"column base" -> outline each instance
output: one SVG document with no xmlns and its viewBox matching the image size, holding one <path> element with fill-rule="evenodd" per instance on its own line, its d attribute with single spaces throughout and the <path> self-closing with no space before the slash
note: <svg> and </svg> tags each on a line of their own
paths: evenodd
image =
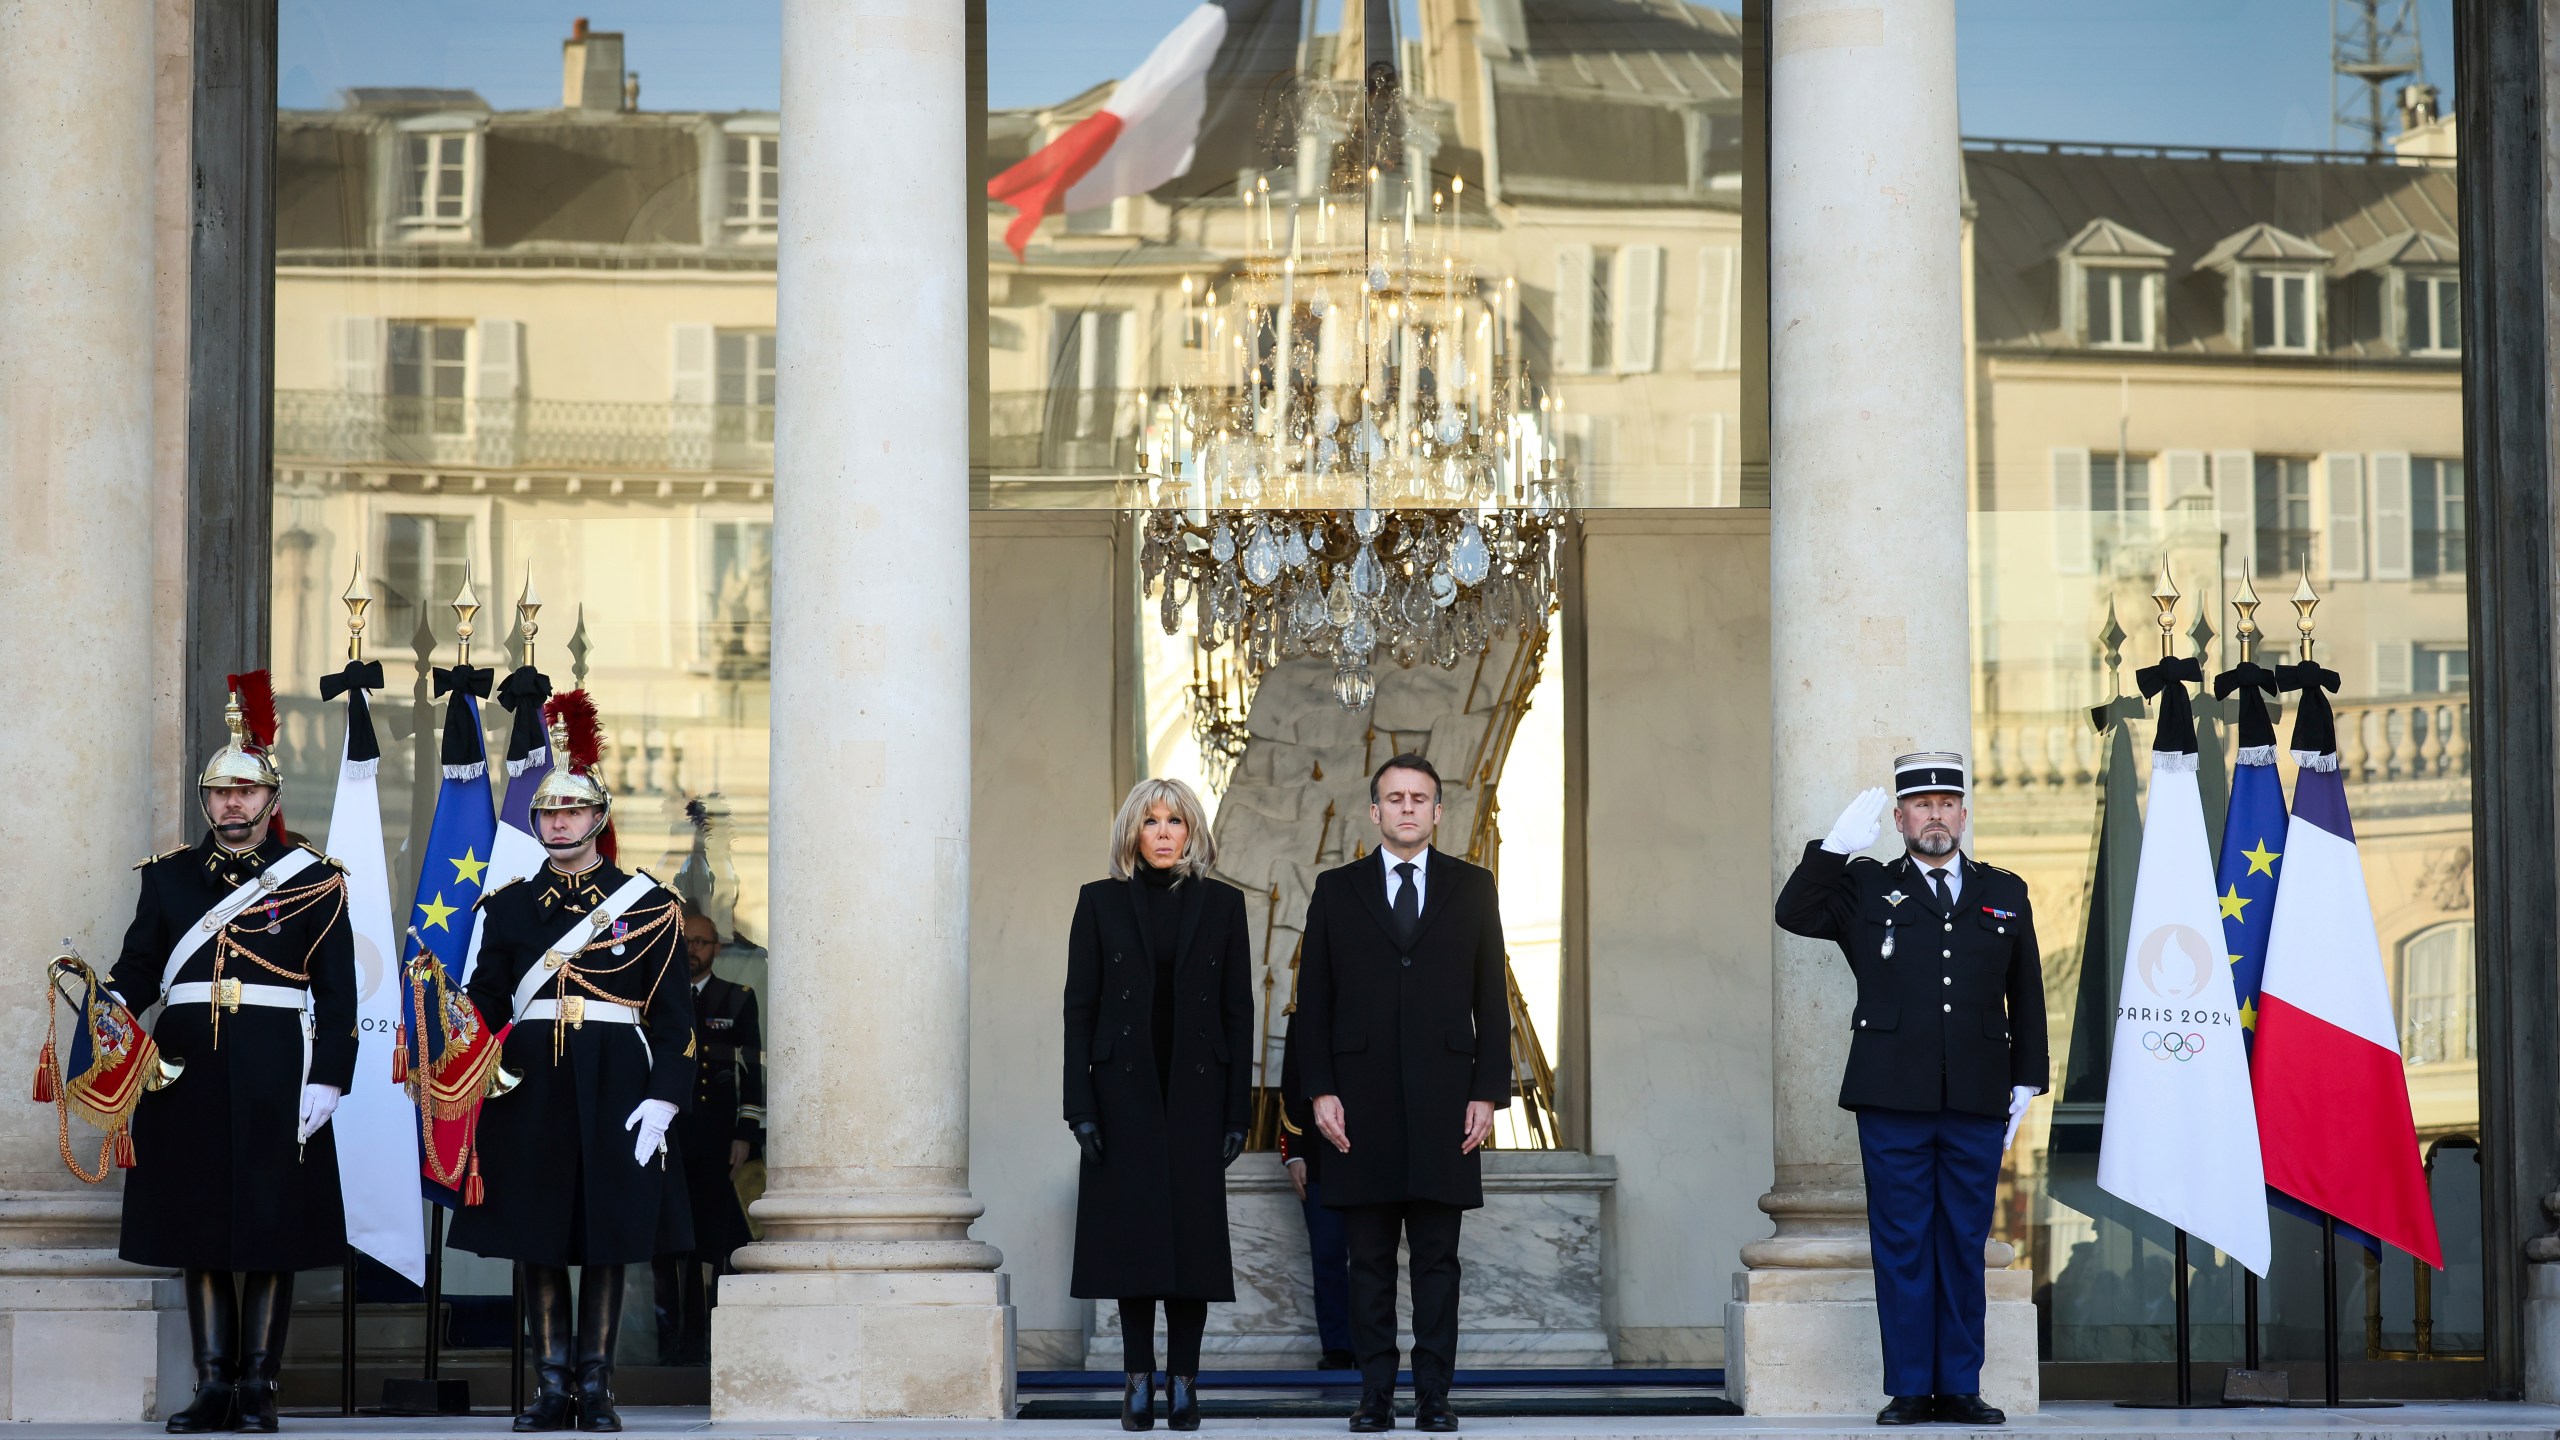
<svg viewBox="0 0 2560 1440">
<path fill-rule="evenodd" d="M 161 1418 L 163 1322 L 155 1277 L 138 1270 L 130 1276 L 13 1276 L 0 1278 L 0 1420 L 24 1423 L 135 1422 Z M 176 1330 L 181 1374 L 189 1372 L 182 1301 Z M 184 1404 L 184 1389 L 173 1403 Z"/>
<path fill-rule="evenodd" d="M 1750 1415 L 1868 1415 L 1885 1405 L 1873 1273 L 1870 1269 L 1752 1269 L 1735 1274 L 1734 1298 L 1726 1307 L 1726 1394 Z M 1987 1284 L 1986 1353 L 1981 1392 L 1987 1402 L 2017 1416 L 2039 1410 L 2036 1313 L 2031 1298 L 2032 1272 L 1989 1268 Z"/>
<path fill-rule="evenodd" d="M 840 1271 L 732 1274 L 721 1279 L 718 1305 L 713 1310 L 711 1411 L 714 1422 L 907 1418 L 1009 1420 L 1014 1412 L 1013 1311 L 1009 1303 L 1009 1276 L 988 1272 Z"/>
<path fill-rule="evenodd" d="M 2544 1262 L 2525 1265 L 2526 1289 L 2523 1341 L 2526 1401 L 2536 1404 L 2560 1404 L 2560 1263 Z"/>
</svg>

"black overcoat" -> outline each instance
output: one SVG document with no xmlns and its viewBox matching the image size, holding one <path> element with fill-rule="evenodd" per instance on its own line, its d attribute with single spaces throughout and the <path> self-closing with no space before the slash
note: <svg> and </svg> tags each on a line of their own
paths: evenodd
<svg viewBox="0 0 2560 1440">
<path fill-rule="evenodd" d="M 449 1231 L 451 1244 L 478 1254 L 548 1266 L 633 1264 L 693 1247 L 679 1136 L 670 1128 L 667 1153 L 643 1166 L 632 1157 L 637 1134 L 625 1122 L 643 1099 L 667 1100 L 681 1109 L 692 1097 L 696 1066 L 692 1008 L 674 895 L 654 887 L 622 916 L 631 931 L 657 928 L 616 956 L 607 946 L 580 956 L 574 964 L 597 988 L 643 1011 L 644 1026 L 591 1020 L 566 1030 L 555 1061 L 553 1020 L 515 1021 L 511 995 L 521 978 L 580 916 L 599 906 L 625 881 L 625 872 L 605 862 L 574 877 L 550 868 L 484 896 L 481 949 L 467 992 L 488 1025 L 507 1028 L 500 1064 L 522 1079 L 511 1091 L 484 1101 L 476 1135 L 485 1202 L 458 1210 Z"/>
<path fill-rule="evenodd" d="M 1851 1021 L 1851 1047 L 1839 1100 L 1841 1107 L 2006 1116 L 2011 1086 L 2047 1087 L 2048 1063 L 2044 994 L 2037 941 L 2025 881 L 2013 873 L 1960 856 L 1962 879 L 1952 914 L 1940 909 L 1932 889 L 1907 855 L 1889 863 L 1831 853 L 1813 841 L 1776 898 L 1776 922 L 1791 933 L 1838 943 L 1856 975 L 1858 1000 Z M 1883 954 L 1887 935 L 1893 936 L 1893 954 Z"/>
<path fill-rule="evenodd" d="M 1070 931 L 1064 1005 L 1064 1118 L 1070 1124 L 1098 1122 L 1105 1150 L 1101 1164 L 1081 1161 L 1071 1293 L 1076 1298 L 1234 1299 L 1224 1183 L 1223 1136 L 1249 1127 L 1253 1013 L 1248 930 L 1241 891 L 1204 876 L 1181 882 L 1174 954 L 1156 955 L 1145 939 L 1135 888 L 1144 880 L 1101 880 L 1082 886 Z M 1159 965 L 1175 967 L 1170 1086 L 1160 1089 L 1152 1032 L 1154 975 Z"/>
<path fill-rule="evenodd" d="M 1422 907 L 1414 941 L 1399 946 L 1386 896 L 1386 869 L 1378 853 L 1319 875 L 1309 903 L 1301 953 L 1298 1011 L 1300 1085 L 1310 1098 L 1334 1094 L 1343 1104 L 1350 1152 L 1325 1155 L 1322 1201 L 1333 1208 L 1421 1199 L 1470 1209 L 1482 1206 L 1481 1151 L 1462 1153 L 1466 1103 L 1482 1100 L 1506 1108 L 1513 1088 L 1505 945 L 1492 873 L 1434 849 L 1425 864 Z M 1319 1133 L 1308 1143 L 1330 1146 Z"/>
<path fill-rule="evenodd" d="M 753 1239 L 729 1170 L 733 1142 L 748 1141 L 751 1156 L 762 1137 L 763 1095 L 759 1017 L 755 993 L 747 987 L 713 973 L 693 990 L 697 1047 L 697 1077 L 692 1104 L 678 1116 L 673 1129 L 680 1139 L 693 1235 L 692 1254 L 704 1262 L 725 1267 L 731 1254 Z"/>
<path fill-rule="evenodd" d="M 136 1165 L 127 1173 L 119 1254 L 128 1261 L 156 1267 L 281 1271 L 340 1266 L 345 1257 L 345 1230 L 332 1124 L 296 1146 L 304 1072 L 303 1015 L 297 1010 L 244 1005 L 215 1019 L 207 1003 L 170 1005 L 155 1021 L 154 1038 L 164 1056 L 185 1066 L 179 1080 L 141 1097 L 131 1123 Z M 307 984 L 235 954 L 225 962 L 222 978 L 311 992 L 314 1013 L 308 1082 L 349 1089 L 357 1052 L 355 963 L 342 874 L 333 862 L 312 864 L 273 893 L 275 933 L 265 905 L 254 905 L 227 928 L 232 941 L 287 973 L 308 975 Z M 108 983 L 139 1014 L 157 999 L 169 951 L 214 905 L 289 852 L 273 837 L 246 853 L 223 850 L 209 834 L 197 845 L 145 863 L 138 907 Z M 212 981 L 216 950 L 211 933 L 193 930 L 199 941 L 172 983 Z"/>
</svg>

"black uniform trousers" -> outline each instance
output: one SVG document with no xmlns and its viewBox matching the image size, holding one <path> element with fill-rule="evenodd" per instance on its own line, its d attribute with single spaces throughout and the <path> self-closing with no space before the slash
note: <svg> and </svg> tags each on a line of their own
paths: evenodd
<svg viewBox="0 0 2560 1440">
<path fill-rule="evenodd" d="M 1857 1113 L 1878 1304 L 1885 1391 L 1894 1396 L 1978 1394 L 1985 1347 L 1985 1254 L 2003 1149 L 2006 1120 L 1944 1109 L 1932 1113 L 1862 1107 Z"/>
<path fill-rule="evenodd" d="M 1348 1248 L 1352 1334 L 1365 1394 L 1391 1394 L 1395 1385 L 1398 1351 L 1396 1260 L 1400 1235 L 1409 1252 L 1414 1332 L 1412 1363 L 1416 1399 L 1446 1400 L 1452 1384 L 1459 1323 L 1460 1264 L 1458 1254 L 1463 1208 L 1433 1200 L 1340 1206 Z"/>
</svg>

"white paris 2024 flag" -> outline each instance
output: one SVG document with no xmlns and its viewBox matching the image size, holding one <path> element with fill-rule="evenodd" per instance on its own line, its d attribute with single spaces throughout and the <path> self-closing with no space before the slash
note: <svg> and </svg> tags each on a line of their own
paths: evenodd
<svg viewBox="0 0 2560 1440">
<path fill-rule="evenodd" d="M 404 991 L 393 969 L 400 952 L 395 942 L 378 788 L 379 751 L 363 687 L 349 688 L 347 739 L 328 833 L 329 853 L 344 869 L 357 972 L 359 1048 L 352 1086 L 333 1116 L 348 1242 L 414 1283 L 424 1285 L 426 1267 L 419 1171 L 418 1113 L 405 1089 L 392 1082 L 392 1049 Z M 378 675 L 359 677 L 378 684 Z"/>
<path fill-rule="evenodd" d="M 2187 696 L 2174 675 L 2162 677 L 2164 695 L 2115 1025 L 2098 1178 L 2101 1188 L 2214 1246 L 2260 1276 L 2267 1274 L 2271 1247 L 2261 1155 L 2246 1048 L 2222 936 Z"/>
</svg>

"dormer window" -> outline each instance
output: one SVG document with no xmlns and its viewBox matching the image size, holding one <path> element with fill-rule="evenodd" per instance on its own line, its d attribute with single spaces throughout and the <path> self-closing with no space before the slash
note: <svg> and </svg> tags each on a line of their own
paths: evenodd
<svg viewBox="0 0 2560 1440">
<path fill-rule="evenodd" d="M 722 139 L 725 194 L 723 229 L 731 243 L 773 243 L 778 219 L 780 188 L 778 121 L 768 117 L 749 117 L 728 122 Z"/>
<path fill-rule="evenodd" d="M 2224 239 L 2198 261 L 2197 269 L 2220 272 L 2225 278 L 2226 329 L 2234 345 L 2260 354 L 2315 354 L 2323 350 L 2324 274 L 2334 256 L 2324 247 L 2260 221 Z"/>
<path fill-rule="evenodd" d="M 468 239 L 476 221 L 480 186 L 480 131 L 473 117 L 432 116 L 405 122 L 398 137 L 401 188 L 398 215 L 402 234 L 409 239 Z"/>
<path fill-rule="evenodd" d="M 2250 348 L 2264 353 L 2310 353 L 2316 346 L 2316 314 L 2315 287 L 2319 280 L 2315 271 L 2255 269 L 2250 274 Z"/>
<path fill-rule="evenodd" d="M 2157 350 L 2163 298 L 2162 278 L 2169 248 L 2112 220 L 2101 218 L 2090 221 L 2056 254 L 2063 284 L 2062 305 L 2067 331 L 2082 344 L 2096 349 Z"/>
<path fill-rule="evenodd" d="M 2454 271 L 2408 271 L 2403 278 L 2405 309 L 2405 345 L 2408 355 L 2447 358 L 2458 356 L 2461 348 L 2459 279 Z"/>
</svg>

